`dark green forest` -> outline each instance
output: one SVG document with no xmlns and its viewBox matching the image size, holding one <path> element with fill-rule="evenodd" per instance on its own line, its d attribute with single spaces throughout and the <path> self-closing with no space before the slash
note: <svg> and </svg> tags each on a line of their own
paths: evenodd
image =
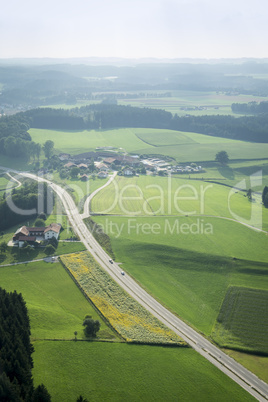
<svg viewBox="0 0 268 402">
<path fill-rule="evenodd" d="M 27 402 L 50 401 L 50 397 L 44 385 L 34 388 L 32 374 L 33 363 L 32 356 L 34 349 L 30 341 L 30 323 L 27 308 L 23 297 L 15 291 L 10 293 L 0 288 L 0 398 L 1 402 Z"/>
</svg>

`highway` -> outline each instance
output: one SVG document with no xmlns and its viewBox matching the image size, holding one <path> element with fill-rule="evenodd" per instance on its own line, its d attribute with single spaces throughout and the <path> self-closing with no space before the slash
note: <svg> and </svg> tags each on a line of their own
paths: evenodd
<svg viewBox="0 0 268 402">
<path fill-rule="evenodd" d="M 113 279 L 135 299 L 156 317 L 176 333 L 190 345 L 194 349 L 237 383 L 246 390 L 259 401 L 268 401 L 268 385 L 248 370 L 234 360 L 196 331 L 186 324 L 175 315 L 165 308 L 143 289 L 127 274 L 121 275 L 122 270 L 118 264 L 109 262 L 110 258 L 94 238 L 84 223 L 70 194 L 60 186 L 47 180 L 32 174 L 19 172 L 9 169 L 8 170 L 13 172 L 35 180 L 44 181 L 50 184 L 51 188 L 55 191 L 61 200 L 73 228 L 87 249 L 101 266 L 106 270 Z"/>
</svg>

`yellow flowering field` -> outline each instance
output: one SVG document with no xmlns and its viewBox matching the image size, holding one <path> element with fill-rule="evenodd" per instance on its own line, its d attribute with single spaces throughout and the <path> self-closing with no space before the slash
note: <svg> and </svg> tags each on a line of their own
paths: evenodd
<svg viewBox="0 0 268 402">
<path fill-rule="evenodd" d="M 109 322 L 112 327 L 128 342 L 135 342 L 161 344 L 172 344 L 185 345 L 184 341 L 172 331 L 163 324 L 122 289 L 99 265 L 92 257 L 89 252 L 85 251 L 78 254 L 64 255 L 61 256 L 61 261 L 96 307 Z"/>
</svg>

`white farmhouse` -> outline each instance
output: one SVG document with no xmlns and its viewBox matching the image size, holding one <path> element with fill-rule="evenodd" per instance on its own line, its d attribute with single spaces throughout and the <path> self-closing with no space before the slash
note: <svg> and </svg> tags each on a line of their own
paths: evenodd
<svg viewBox="0 0 268 402">
<path fill-rule="evenodd" d="M 50 225 L 45 228 L 44 232 L 44 236 L 45 240 L 51 239 L 53 237 L 57 239 L 58 239 L 61 228 L 61 225 L 57 223 L 51 223 Z"/>
</svg>

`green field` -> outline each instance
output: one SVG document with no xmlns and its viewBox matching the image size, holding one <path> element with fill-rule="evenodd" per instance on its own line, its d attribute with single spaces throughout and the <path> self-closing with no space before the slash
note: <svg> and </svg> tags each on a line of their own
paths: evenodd
<svg viewBox="0 0 268 402">
<path fill-rule="evenodd" d="M 85 298 L 60 263 L 33 262 L 31 263 L 8 267 L 0 267 L 0 286 L 8 291 L 14 291 L 21 292 L 26 302 L 29 314 L 31 326 L 32 339 L 74 339 L 74 331 L 78 332 L 77 338 L 84 339 L 82 323 L 86 314 L 90 315 L 96 319 L 101 320 L 101 329 L 98 336 L 101 338 L 115 338 L 114 334 L 99 317 L 91 305 Z"/>
<path fill-rule="evenodd" d="M 222 347 L 232 348 L 257 353 L 262 353 L 268 355 L 268 347 L 267 343 L 268 333 L 268 312 L 267 308 L 268 302 L 268 291 L 258 289 L 238 287 L 229 287 L 219 313 L 216 324 L 213 330 L 213 339 Z"/>
<path fill-rule="evenodd" d="M 91 203 L 91 211 L 96 214 L 106 214 L 128 216 L 161 216 L 165 215 L 172 216 L 216 216 L 239 220 L 259 228 L 268 229 L 268 210 L 262 207 L 260 195 L 256 198 L 255 202 L 251 202 L 245 197 L 245 193 L 237 190 L 232 191 L 230 187 L 220 185 L 220 184 L 204 182 L 201 180 L 187 180 L 177 177 L 168 178 L 164 177 L 143 176 L 128 178 L 117 176 L 115 180 L 107 187 L 99 192 L 93 199 Z"/>
<path fill-rule="evenodd" d="M 256 159 L 267 158 L 268 150 L 268 144 L 253 143 L 203 135 L 202 134 L 183 132 L 168 130 L 133 128 L 93 131 L 62 131 L 35 129 L 29 129 L 33 141 L 43 144 L 48 140 L 52 140 L 55 144 L 55 151 L 59 153 L 64 152 L 74 155 L 88 151 L 92 151 L 97 147 L 111 146 L 119 149 L 121 148 L 129 152 L 137 154 L 156 154 L 170 156 L 180 163 L 189 162 L 197 162 L 214 161 L 216 153 L 222 150 L 226 150 L 229 154 L 230 160 Z M 5 157 L 1 155 L 0 160 L 0 165 L 19 169 L 28 170 L 32 167 L 32 163 L 23 160 Z"/>
<path fill-rule="evenodd" d="M 47 140 L 53 140 L 55 144 L 55 149 L 59 152 L 66 152 L 73 155 L 93 150 L 97 147 L 111 146 L 118 148 L 122 148 L 129 152 L 141 154 L 158 154 L 167 155 L 175 158 L 178 162 L 213 161 L 217 152 L 223 149 L 228 152 L 230 159 L 247 159 L 266 158 L 268 153 L 268 144 L 252 143 L 221 138 L 192 133 L 180 132 L 168 130 L 133 128 L 126 128 L 124 129 L 105 130 L 95 131 L 75 131 L 69 132 L 50 130 L 33 129 L 29 130 L 33 141 L 43 144 Z M 161 141 L 161 146 L 149 145 L 140 138 L 149 136 L 152 143 Z M 162 134 L 166 140 L 160 140 Z M 175 137 L 177 142 L 173 145 Z M 181 143 L 182 139 L 184 144 Z"/>
<path fill-rule="evenodd" d="M 189 349 L 119 344 L 72 342 L 35 342 L 34 365 L 33 375 L 35 384 L 44 383 L 51 394 L 53 402 L 73 402 L 81 395 L 91 401 L 167 401 L 223 401 L 254 401 L 250 395 L 194 351 Z"/>
<path fill-rule="evenodd" d="M 12 267 L 0 268 L 1 286 L 8 291 L 22 292 L 29 312 L 32 336 L 35 350 L 33 357 L 34 361 L 33 375 L 35 384 L 44 383 L 52 396 L 53 402 L 74 401 L 81 394 L 91 400 L 99 401 L 138 400 L 164 400 L 171 401 L 179 399 L 191 401 L 197 399 L 207 401 L 221 400 L 225 401 L 227 396 L 232 401 L 253 400 L 245 391 L 194 351 L 188 349 L 133 345 L 71 341 L 74 337 L 74 331 L 78 332 L 77 339 L 83 339 L 82 320 L 87 313 L 95 319 L 100 319 L 62 267 L 59 263 L 39 262 Z M 114 333 L 102 321 L 99 338 L 116 340 Z M 53 341 L 53 339 L 68 340 L 64 342 Z"/>
<path fill-rule="evenodd" d="M 29 130 L 33 140 L 42 144 L 49 139 L 55 141 L 55 153 L 66 152 L 72 155 L 93 150 L 97 147 L 110 146 L 136 154 L 154 154 L 171 156 L 178 162 L 199 162 L 207 170 L 201 175 L 194 174 L 169 178 L 156 176 L 117 177 L 112 184 L 97 194 L 91 204 L 92 212 L 108 216 L 92 216 L 110 237 L 115 260 L 152 295 L 186 322 L 209 338 L 213 338 L 223 346 L 256 350 L 244 340 L 251 334 L 246 329 L 254 330 L 254 324 L 249 323 L 249 306 L 253 306 L 259 320 L 261 309 L 249 296 L 250 291 L 245 292 L 243 308 L 234 309 L 233 322 L 222 312 L 224 325 L 216 323 L 222 308 L 230 299 L 227 289 L 254 288 L 258 295 L 267 295 L 268 285 L 267 233 L 255 231 L 239 223 L 239 219 L 268 231 L 268 210 L 260 205 L 260 192 L 251 203 L 244 192 L 234 191 L 230 199 L 230 188 L 245 179 L 246 188 L 251 188 L 250 175 L 262 170 L 262 183 L 252 189 L 261 191 L 264 185 L 268 185 L 268 144 L 258 144 L 177 131 L 131 128 L 108 130 L 70 132 L 34 129 Z M 15 289 L 23 294 L 29 311 L 35 350 L 34 357 L 35 368 L 33 373 L 35 383 L 45 383 L 55 402 L 74 401 L 81 394 L 89 400 L 199 401 L 240 401 L 253 400 L 241 388 L 192 350 L 131 345 L 119 343 L 73 342 L 74 331 L 78 331 L 78 338 L 83 339 L 82 320 L 86 314 L 98 317 L 60 264 L 41 262 L 0 268 L 0 286 L 10 291 Z M 182 91 L 171 98 L 153 98 L 133 100 L 133 104 L 148 107 L 160 107 L 178 114 L 185 114 L 181 107 L 203 106 L 204 110 L 188 111 L 194 114 L 219 114 L 229 112 L 231 103 L 252 101 L 253 97 L 192 93 L 188 99 Z M 86 195 L 105 183 L 105 179 L 83 182 L 76 180 L 61 180 L 56 172 L 54 179 L 69 188 L 80 210 Z M 268 359 L 232 351 L 226 351 L 267 382 Z M 5 255 L 0 255 L 0 264 L 43 257 L 44 253 L 35 251 L 30 257 L 10 248 Z M 81 243 L 60 242 L 56 254 L 65 254 L 86 249 Z M 0 165 L 29 170 L 31 164 L 1 156 Z M 228 166 L 221 166 L 214 162 L 216 152 L 226 149 L 231 160 Z M 114 341 L 116 335 L 103 323 L 98 337 Z M 63 214 L 60 218 L 64 226 L 60 239 L 65 240 L 73 234 Z M 0 240 L 8 241 L 15 230 L 11 227 Z M 55 210 L 46 223 L 58 220 Z M 6 183 L 0 179 L 0 189 Z M 54 342 L 47 339 L 69 340 Z M 264 351 L 262 344 L 257 351 Z M 227 327 L 232 324 L 232 333 Z"/>
<path fill-rule="evenodd" d="M 213 228 L 213 233 L 203 234 L 200 227 L 200 233 L 182 233 L 172 232 L 176 218 L 155 217 L 151 226 L 149 218 L 139 218 L 129 219 L 117 217 L 95 217 L 96 222 L 103 225 L 104 230 L 110 235 L 114 254 L 117 261 L 122 263 L 122 267 L 159 300 L 186 321 L 202 332 L 209 336 L 218 314 L 227 289 L 229 285 L 254 287 L 262 289 L 268 289 L 267 264 L 267 235 L 263 233 L 258 233 L 235 222 L 226 221 L 215 218 L 204 219 L 204 224 L 209 223 Z M 179 218 L 179 228 L 184 224 L 190 225 L 197 222 L 195 218 Z M 156 229 L 158 224 L 161 229 Z"/>
</svg>

